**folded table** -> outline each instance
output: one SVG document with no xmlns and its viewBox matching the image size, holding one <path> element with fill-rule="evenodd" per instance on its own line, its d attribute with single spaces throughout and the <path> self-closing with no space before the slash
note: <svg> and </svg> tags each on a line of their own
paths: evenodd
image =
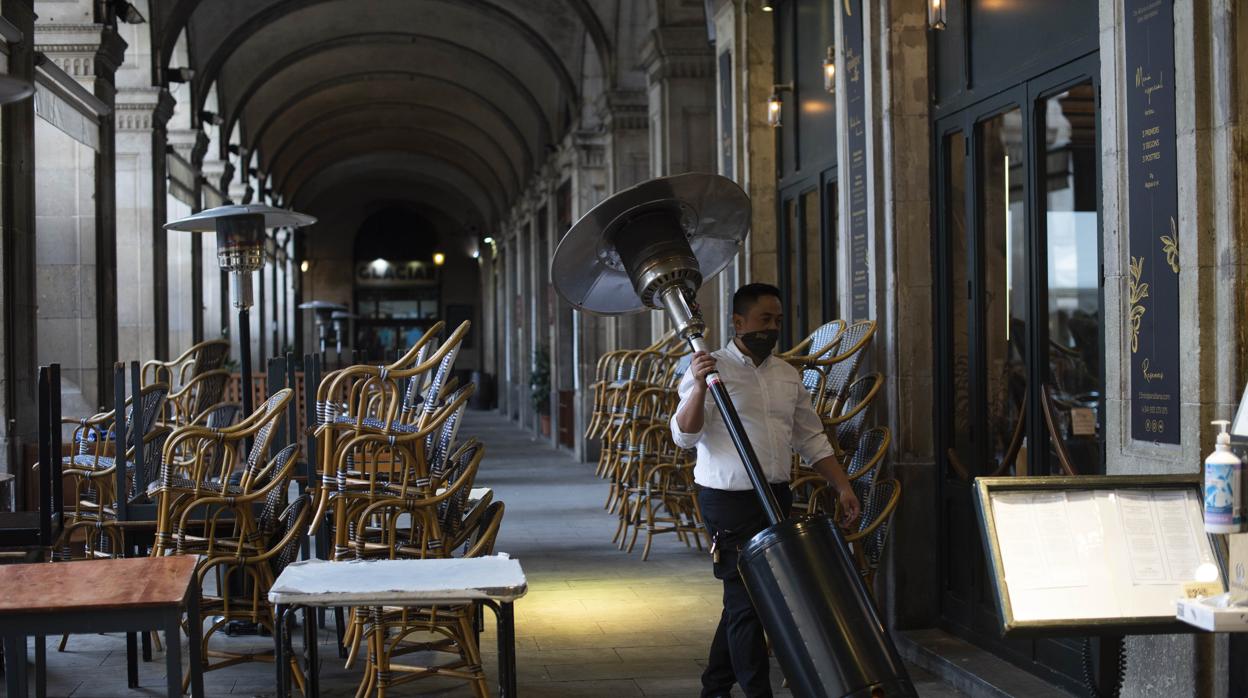
<svg viewBox="0 0 1248 698">
<path fill-rule="evenodd" d="M 513 602 L 527 593 L 527 582 L 519 562 L 504 555 L 488 557 L 404 560 L 379 560 L 334 562 L 311 560 L 289 564 L 270 588 L 269 601 L 275 605 L 275 635 L 278 696 L 284 698 L 290 695 L 289 663 L 285 658 L 288 615 L 301 607 L 304 611 L 305 646 L 308 668 L 307 695 L 311 698 L 319 695 L 316 623 L 311 610 L 319 607 L 374 606 L 412 607 L 479 603 L 492 609 L 497 618 L 499 665 L 499 694 L 505 698 L 516 696 L 516 665 Z"/>
</svg>

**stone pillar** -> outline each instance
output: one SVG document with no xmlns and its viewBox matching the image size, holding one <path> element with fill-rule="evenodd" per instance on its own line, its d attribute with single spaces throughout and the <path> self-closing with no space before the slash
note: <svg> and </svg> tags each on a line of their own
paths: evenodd
<svg viewBox="0 0 1248 698">
<path fill-rule="evenodd" d="M 586 441 L 584 433 L 592 413 L 593 399 L 592 383 L 596 380 L 596 368 L 598 359 L 609 350 L 606 328 L 610 320 L 574 309 L 572 318 L 574 377 L 573 388 L 576 392 L 575 410 L 575 456 L 583 462 L 597 460 L 600 444 L 596 441 Z M 607 139 L 604 133 L 575 133 L 573 137 L 574 158 L 571 173 L 572 199 L 572 221 L 577 220 L 606 197 L 609 174 L 607 155 Z"/>
<path fill-rule="evenodd" d="M 96 391 L 83 385 L 83 396 L 88 404 L 103 405 L 112 391 L 112 367 L 118 356 L 117 240 L 116 219 L 116 126 L 110 114 L 116 104 L 115 72 L 122 63 L 127 44 L 112 26 L 101 24 L 72 24 L 48 23 L 37 26 L 35 48 L 90 91 L 102 102 L 105 113 L 99 120 L 98 146 L 95 152 L 95 256 L 94 260 L 95 290 Z M 79 313 L 89 312 L 81 307 Z"/>
<path fill-rule="evenodd" d="M 743 283 L 754 282 L 777 283 L 777 258 L 776 139 L 774 129 L 767 123 L 767 103 L 774 81 L 774 28 L 771 13 L 763 13 L 756 2 L 743 2 L 736 18 L 739 24 L 737 57 L 734 61 L 738 80 L 739 96 L 736 102 L 740 114 L 738 125 L 745 155 L 740 183 L 750 197 L 752 205 L 751 231 L 748 242 L 749 263 Z"/>
<path fill-rule="evenodd" d="M 152 88 L 124 88 L 118 91 L 115 118 L 117 133 L 117 244 L 124 262 L 118 271 L 118 353 L 125 360 L 146 360 L 156 357 L 166 358 L 169 354 L 168 334 L 157 330 L 157 315 L 167 312 L 166 232 L 162 226 L 165 221 L 167 184 L 164 148 L 164 124 L 172 113 L 172 101 L 166 90 Z"/>
<path fill-rule="evenodd" d="M 717 170 L 715 143 L 715 102 L 716 95 L 714 51 L 707 41 L 706 23 L 692 25 L 662 26 L 652 31 L 642 50 L 642 60 L 648 83 L 648 90 L 651 175 L 656 177 L 690 172 L 713 172 Z M 697 297 L 707 323 L 707 338 L 719 336 L 720 318 L 718 284 L 712 281 L 704 285 Z M 665 316 L 655 313 L 651 318 L 651 341 L 657 340 L 671 325 Z"/>
<path fill-rule="evenodd" d="M 609 195 L 643 181 L 649 177 L 649 120 L 646 94 L 638 90 L 616 90 L 604 93 L 598 109 L 599 118 L 604 127 L 606 135 L 607 179 L 607 191 Z M 638 348 L 650 344 L 650 315 L 642 314 L 608 319 L 609 348 Z"/>
<path fill-rule="evenodd" d="M 0 124 L 0 232 L 2 236 L 0 275 L 4 284 L 0 287 L 0 307 L 3 311 L 3 322 L 0 326 L 0 349 L 3 353 L 3 367 L 0 379 L 3 389 L 3 405 L 0 414 L 0 472 L 19 472 L 24 444 L 36 442 L 37 434 L 37 347 L 34 221 L 34 129 L 35 117 L 33 100 L 27 100 L 5 108 Z M 20 32 L 20 39 L 5 42 L 8 74 L 34 82 L 34 14 L 32 0 L 0 0 L 0 13 L 8 24 L 6 34 Z M 23 506 L 21 486 L 15 488 L 17 506 Z"/>
</svg>

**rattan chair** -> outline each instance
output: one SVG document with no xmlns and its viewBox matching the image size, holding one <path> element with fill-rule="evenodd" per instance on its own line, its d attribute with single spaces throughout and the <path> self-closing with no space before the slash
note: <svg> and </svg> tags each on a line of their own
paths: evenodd
<svg viewBox="0 0 1248 698">
<path fill-rule="evenodd" d="M 879 470 L 882 466 L 891 442 L 891 432 L 887 427 L 877 426 L 862 434 L 852 456 L 845 467 L 847 477 L 855 494 L 863 505 Z M 794 512 L 811 514 L 822 512 L 836 514 L 837 503 L 832 486 L 819 473 L 806 469 L 799 477 L 793 479 L 790 484 L 794 494 Z"/>
<path fill-rule="evenodd" d="M 173 389 L 179 389 L 194 377 L 223 367 L 229 353 L 230 345 L 226 339 L 204 341 L 194 345 L 178 357 L 170 361 L 151 360 L 144 363 L 142 368 L 141 381 L 144 385 L 157 382 L 164 382 Z"/>
<path fill-rule="evenodd" d="M 876 330 L 876 322 L 862 319 L 853 323 L 846 327 L 839 336 L 835 352 L 821 357 L 811 364 L 821 367 L 825 373 L 825 378 L 822 395 L 815 409 L 822 414 L 836 414 L 847 389 L 856 376 L 858 369 Z"/>
<path fill-rule="evenodd" d="M 197 421 L 201 415 L 213 408 L 223 400 L 231 375 L 227 369 L 213 369 L 193 376 L 177 390 L 169 394 L 166 404 L 165 417 L 166 423 L 174 427 L 191 424 Z"/>
<path fill-rule="evenodd" d="M 823 418 L 824 429 L 833 436 L 832 442 L 837 451 L 837 455 L 844 460 L 851 456 L 866 422 L 868 409 L 882 389 L 884 382 L 883 375 L 877 372 L 857 379 L 845 392 L 843 399 L 837 404 L 839 413 Z"/>
<path fill-rule="evenodd" d="M 899 504 L 901 493 L 901 484 L 896 478 L 886 478 L 876 482 L 863 502 L 863 512 L 858 530 L 845 536 L 846 542 L 850 545 L 857 567 L 867 587 L 874 596 L 874 584 L 877 572 L 883 561 L 885 548 L 891 527 L 891 520 Z"/>
<path fill-rule="evenodd" d="M 479 604 L 465 604 L 457 606 L 359 609 L 359 614 L 367 617 L 362 631 L 368 640 L 368 660 L 357 696 L 374 694 L 383 698 L 391 688 L 423 678 L 434 677 L 457 679 L 468 682 L 475 696 L 482 698 L 490 695 L 475 627 Z M 473 532 L 471 546 L 462 557 L 478 557 L 492 554 L 505 510 L 503 502 L 493 502 L 484 513 Z M 433 661 L 417 664 L 399 663 L 394 660 L 417 653 L 433 654 L 435 658 L 449 655 L 448 661 Z"/>
</svg>

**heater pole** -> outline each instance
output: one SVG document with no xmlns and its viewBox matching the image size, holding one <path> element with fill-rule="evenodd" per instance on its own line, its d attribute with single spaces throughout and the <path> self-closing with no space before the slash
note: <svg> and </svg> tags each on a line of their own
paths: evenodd
<svg viewBox="0 0 1248 698">
<path fill-rule="evenodd" d="M 716 370 L 707 375 L 706 382 L 753 487 L 767 516 L 770 525 L 775 525 L 787 518 L 776 499 L 729 394 Z M 666 312 L 677 328 L 677 332 L 687 341 L 694 352 L 710 352 L 703 335 L 705 326 L 699 310 L 689 303 L 681 286 L 676 285 L 667 288 L 659 293 Z"/>
<path fill-rule="evenodd" d="M 249 416 L 253 409 L 252 386 L 252 376 L 250 334 L 249 307 L 243 307 L 238 310 L 239 338 L 240 343 L 239 351 L 243 413 L 244 417 Z"/>
</svg>

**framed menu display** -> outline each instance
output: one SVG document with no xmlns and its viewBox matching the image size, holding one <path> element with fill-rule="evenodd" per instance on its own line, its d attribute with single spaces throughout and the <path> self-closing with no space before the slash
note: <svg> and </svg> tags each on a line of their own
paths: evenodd
<svg viewBox="0 0 1248 698">
<path fill-rule="evenodd" d="M 1199 475 L 1149 476 L 1012 477 L 977 478 L 975 496 L 993 589 L 1001 615 L 1003 635 L 1011 637 L 1050 635 L 1110 635 L 1189 632 L 1193 629 L 1176 619 L 1176 605 L 1185 582 L 1214 577 L 1225 587 L 1225 570 L 1219 549 L 1203 528 Z"/>
</svg>

